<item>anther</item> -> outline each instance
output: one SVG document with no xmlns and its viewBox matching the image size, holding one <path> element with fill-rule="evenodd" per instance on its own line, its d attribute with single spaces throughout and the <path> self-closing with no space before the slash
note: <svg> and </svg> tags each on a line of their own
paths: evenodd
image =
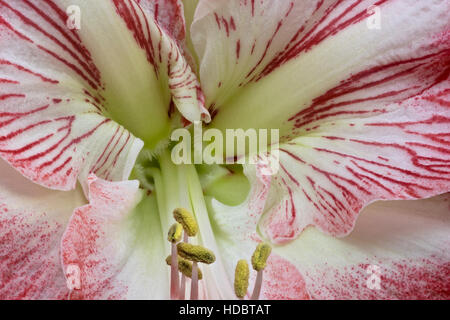
<svg viewBox="0 0 450 320">
<path fill-rule="evenodd" d="M 201 246 L 181 242 L 183 243 L 178 243 L 177 248 L 178 254 L 182 257 L 186 259 L 194 262 L 198 262 L 202 263 L 209 264 L 213 263 L 216 259 L 214 254 L 212 251 Z"/>
<path fill-rule="evenodd" d="M 183 228 L 181 224 L 177 223 L 174 223 L 170 228 L 168 234 L 168 241 L 172 243 L 176 243 L 180 241 L 182 237 L 183 232 Z"/>
<path fill-rule="evenodd" d="M 186 209 L 182 208 L 178 208 L 173 211 L 173 215 L 176 221 L 182 225 L 184 230 L 188 235 L 190 237 L 195 237 L 198 232 L 198 226 L 194 216 Z"/>
<path fill-rule="evenodd" d="M 234 285 L 235 293 L 237 297 L 243 299 L 247 293 L 248 288 L 249 284 L 249 268 L 248 264 L 246 260 L 239 260 L 236 267 L 235 272 L 235 278 Z"/>
<path fill-rule="evenodd" d="M 259 271 L 263 271 L 266 266 L 266 264 L 267 260 L 271 253 L 271 246 L 265 243 L 260 243 L 257 247 L 253 254 L 252 259 L 252 265 L 254 270 Z"/>
</svg>

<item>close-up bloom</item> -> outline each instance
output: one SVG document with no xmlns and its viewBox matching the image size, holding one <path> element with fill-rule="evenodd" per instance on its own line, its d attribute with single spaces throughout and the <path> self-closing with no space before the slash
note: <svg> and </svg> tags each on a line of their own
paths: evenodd
<svg viewBox="0 0 450 320">
<path fill-rule="evenodd" d="M 450 299 L 450 2 L 441 0 L 0 0 L 0 299 L 194 299 L 281 299 Z M 216 161 L 202 157 L 209 152 Z M 179 148 L 181 138 L 188 148 Z"/>
</svg>

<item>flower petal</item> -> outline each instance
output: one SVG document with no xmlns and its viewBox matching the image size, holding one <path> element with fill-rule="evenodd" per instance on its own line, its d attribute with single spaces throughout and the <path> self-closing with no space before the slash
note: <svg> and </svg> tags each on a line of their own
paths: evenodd
<svg viewBox="0 0 450 320">
<path fill-rule="evenodd" d="M 450 299 L 450 257 L 448 249 L 450 242 L 450 196 L 448 194 L 426 200 L 377 202 L 365 209 L 352 234 L 342 239 L 336 239 L 325 235 L 313 228 L 308 228 L 295 242 L 275 250 L 279 254 L 288 259 L 304 274 L 308 289 L 313 298 L 326 299 Z M 378 290 L 376 275 L 381 276 Z"/>
<path fill-rule="evenodd" d="M 5 162 L 0 159 L 0 170 L 1 174 L 0 185 L 0 299 L 66 299 L 69 292 L 61 265 L 60 258 L 60 241 L 71 214 L 75 208 L 84 204 L 85 200 L 81 188 L 67 192 L 52 191 L 37 185 L 23 177 Z"/>
<path fill-rule="evenodd" d="M 200 75 L 207 100 L 206 104 L 214 118 L 210 126 L 224 130 L 231 128 L 280 128 L 283 141 L 305 133 L 305 129 L 315 121 L 325 122 L 337 118 L 365 117 L 382 113 L 383 104 L 406 99 L 443 80 L 448 74 L 449 57 L 448 52 L 449 19 L 447 1 L 421 2 L 410 0 L 317 1 L 309 0 L 278 1 L 274 0 L 250 1 L 208 1 L 204 0 L 199 2 L 191 30 L 194 44 L 200 59 Z M 371 17 L 367 10 L 376 3 L 381 11 L 381 30 L 373 30 L 368 27 Z"/>
<path fill-rule="evenodd" d="M 360 210 L 366 205 L 378 199 L 412 199 L 430 197 L 450 190 L 450 151 L 449 146 L 450 120 L 448 116 L 449 92 L 446 84 L 434 88 L 421 95 L 398 104 L 386 107 L 392 111 L 379 116 L 362 119 L 337 120 L 317 127 L 310 134 L 301 136 L 279 147 L 279 173 L 272 177 L 271 195 L 266 205 L 266 211 L 261 225 L 266 235 L 272 240 L 279 243 L 294 239 L 309 225 L 314 225 L 324 232 L 336 236 L 344 236 L 352 230 Z"/>
<path fill-rule="evenodd" d="M 186 30 L 185 19 L 183 9 L 183 4 L 182 0 L 138 0 L 137 2 L 142 8 L 150 13 L 162 28 L 171 36 L 176 40 L 181 42 L 185 40 L 186 34 Z"/>
<path fill-rule="evenodd" d="M 155 14 L 161 22 L 160 14 L 156 11 L 152 12 L 151 3 L 143 0 L 142 4 L 146 4 L 147 10 L 134 0 L 121 1 L 117 0 L 111 0 L 94 4 L 78 0 L 74 3 L 79 5 L 85 16 L 86 24 L 82 23 L 80 33 L 83 40 L 91 51 L 94 61 L 98 64 L 106 83 L 106 97 L 110 96 L 114 102 L 108 111 L 113 115 L 117 112 L 117 118 L 128 117 L 129 109 L 123 107 L 127 104 L 143 112 L 151 110 L 156 118 L 132 119 L 131 124 L 135 126 L 138 121 L 143 134 L 134 133 L 146 142 L 145 131 L 150 130 L 147 126 L 157 128 L 168 123 L 167 116 L 173 116 L 174 105 L 186 119 L 190 121 L 209 120 L 209 114 L 203 106 L 203 97 L 196 76 L 192 71 L 182 54 L 181 50 L 172 36 L 181 36 L 173 34 L 167 34 L 159 25 L 155 19 Z M 163 27 L 172 22 L 172 28 L 176 24 L 184 24 L 184 20 L 176 21 L 184 18 L 179 12 L 181 8 L 179 3 L 175 2 L 171 5 L 159 6 L 153 10 L 164 9 L 163 13 L 175 8 L 178 12 L 168 21 L 163 21 Z M 110 21 L 101 22 L 97 18 L 100 14 L 108 17 Z M 115 38 L 101 36 L 110 33 L 114 29 Z M 148 103 L 142 106 L 143 101 Z M 73 1 L 67 0 L 72 5 Z"/>
<path fill-rule="evenodd" d="M 190 28 L 193 18 L 197 0 L 139 0 L 138 2 L 141 7 L 152 15 L 158 23 L 170 36 L 176 40 L 183 52 L 183 56 L 192 68 L 192 69 L 196 70 L 197 62 L 191 39 L 190 38 Z M 205 120 L 209 119 L 209 114 L 205 114 Z"/>
<path fill-rule="evenodd" d="M 202 107 L 202 96 L 198 94 L 197 80 L 182 56 L 176 44 L 135 1 L 98 1 L 94 2 L 55 0 L 44 0 L 38 6 L 27 0 L 2 1 L 0 19 L 0 156 L 9 162 L 28 178 L 47 187 L 63 190 L 74 189 L 77 177 L 83 182 L 91 171 L 99 176 L 111 180 L 122 180 L 128 178 L 137 155 L 142 147 L 142 138 L 149 149 L 155 148 L 162 139 L 167 139 L 171 125 L 170 115 L 175 105 L 190 122 L 207 116 Z M 71 6 L 78 6 L 81 14 L 81 30 L 70 30 L 66 24 L 68 17 L 65 10 Z M 128 131 L 110 119 L 126 127 Z"/>
<path fill-rule="evenodd" d="M 164 237 L 161 230 L 155 196 L 149 195 L 138 189 L 138 181 L 114 182 L 109 182 L 90 175 L 89 182 L 89 191 L 90 201 L 88 205 L 78 208 L 74 213 L 67 228 L 62 240 L 62 260 L 65 270 L 72 268 L 79 268 L 81 279 L 80 289 L 73 292 L 70 297 L 80 299 L 169 299 L 169 272 L 164 260 L 167 255 L 164 249 Z"/>
</svg>

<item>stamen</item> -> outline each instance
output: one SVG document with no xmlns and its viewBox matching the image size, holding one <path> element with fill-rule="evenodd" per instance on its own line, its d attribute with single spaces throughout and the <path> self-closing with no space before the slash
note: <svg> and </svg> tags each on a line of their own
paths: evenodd
<svg viewBox="0 0 450 320">
<path fill-rule="evenodd" d="M 204 263 L 209 264 L 213 263 L 216 259 L 214 253 L 210 250 L 198 245 L 194 245 L 187 243 L 180 243 L 177 245 L 178 253 L 180 256 L 193 262 L 192 270 L 191 293 L 191 300 L 198 300 L 198 263 Z"/>
<path fill-rule="evenodd" d="M 236 267 L 235 272 L 235 278 L 234 285 L 235 293 L 238 298 L 243 299 L 247 293 L 248 288 L 249 284 L 249 268 L 248 264 L 246 260 L 239 260 Z"/>
<path fill-rule="evenodd" d="M 179 223 L 174 223 L 170 228 L 168 234 L 168 241 L 172 243 L 171 249 L 172 253 L 171 270 L 171 287 L 170 291 L 171 299 L 176 300 L 179 296 L 179 280 L 178 263 L 177 248 L 176 243 L 181 240 L 182 232 L 182 227 Z"/>
<path fill-rule="evenodd" d="M 257 276 L 253 293 L 250 300 L 258 300 L 260 295 L 262 285 L 263 277 L 263 271 L 266 266 L 267 260 L 271 253 L 271 246 L 265 243 L 260 243 L 257 247 L 252 257 L 252 263 L 253 269 L 257 271 Z"/>
<path fill-rule="evenodd" d="M 193 266 L 193 264 L 189 261 L 179 256 L 178 257 L 178 268 L 181 273 L 185 276 L 189 278 L 192 278 Z M 198 269 L 198 280 L 202 280 L 203 279 L 203 275 L 200 269 Z M 172 257 L 171 255 L 166 258 L 166 262 L 170 267 L 171 263 Z"/>
<path fill-rule="evenodd" d="M 201 246 L 182 242 L 177 244 L 178 254 L 182 257 L 190 261 L 203 263 L 210 264 L 216 261 L 216 257 L 212 251 Z"/>
<path fill-rule="evenodd" d="M 194 216 L 186 209 L 182 208 L 178 208 L 174 210 L 173 215 L 176 221 L 182 225 L 185 231 L 188 235 L 190 237 L 194 237 L 198 232 L 198 226 Z"/>
</svg>

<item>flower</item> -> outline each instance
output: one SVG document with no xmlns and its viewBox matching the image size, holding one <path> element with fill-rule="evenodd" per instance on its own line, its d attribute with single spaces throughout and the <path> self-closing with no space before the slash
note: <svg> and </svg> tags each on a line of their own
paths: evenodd
<svg viewBox="0 0 450 320">
<path fill-rule="evenodd" d="M 250 258 L 257 243 L 264 239 L 275 245 L 266 266 L 262 295 L 263 299 L 349 298 L 448 298 L 449 268 L 448 238 L 449 180 L 449 13 L 447 1 L 378 0 L 297 0 L 287 1 L 263 0 L 107 0 L 103 1 L 45 0 L 37 4 L 30 0 L 0 1 L 0 158 L 0 298 L 160 299 L 169 297 L 169 270 L 165 261 L 171 247 L 166 234 L 173 221 L 172 210 L 183 207 L 193 211 L 200 231 L 194 241 L 214 251 L 216 261 L 207 267 L 201 266 L 203 277 L 199 289 L 201 298 L 233 298 L 234 268 L 239 260 Z M 280 144 L 271 146 L 269 153 L 279 152 L 280 172 L 265 176 L 265 164 L 237 166 L 174 164 L 170 155 L 170 132 L 200 120 L 205 127 L 223 130 L 235 128 L 280 129 Z M 80 29 L 67 28 L 67 7 L 80 8 Z M 381 11 L 381 30 L 366 23 Z M 405 200 L 373 203 L 360 215 L 362 208 L 377 200 Z M 405 201 L 441 195 L 434 199 Z M 250 274 L 250 287 L 257 275 Z"/>
</svg>

